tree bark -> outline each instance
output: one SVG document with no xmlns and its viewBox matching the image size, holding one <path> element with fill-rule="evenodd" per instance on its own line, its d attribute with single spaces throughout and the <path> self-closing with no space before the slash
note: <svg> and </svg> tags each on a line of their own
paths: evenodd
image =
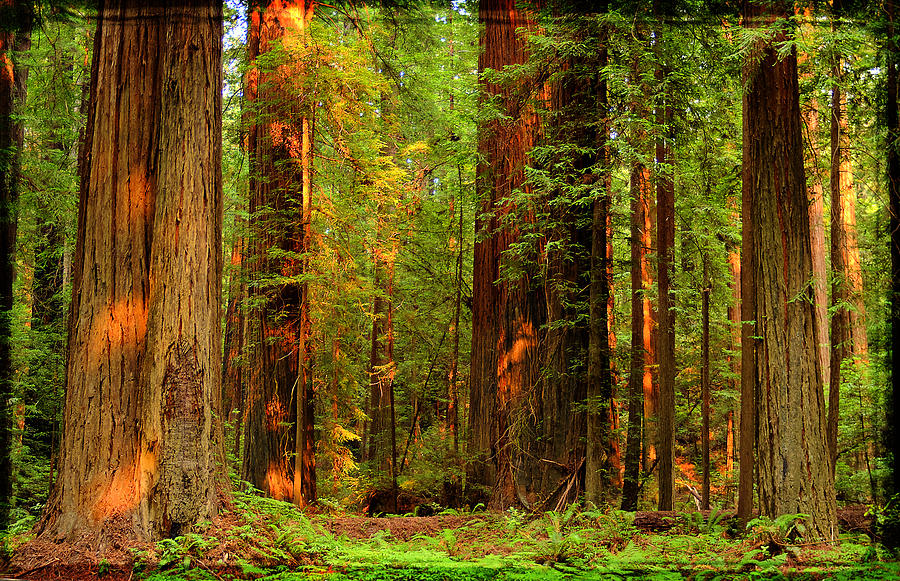
<svg viewBox="0 0 900 581">
<path fill-rule="evenodd" d="M 510 87 L 486 81 L 483 86 L 486 95 L 499 97 L 506 118 L 493 120 L 479 127 L 479 151 L 482 160 L 476 169 L 476 187 L 482 214 L 491 217 L 477 219 L 474 264 L 469 456 L 472 460 L 470 482 L 493 489 L 490 506 L 504 508 L 520 502 L 513 464 L 515 435 L 511 420 L 517 415 L 530 387 L 537 384 L 538 364 L 538 334 L 543 322 L 543 298 L 539 291 L 532 289 L 529 277 L 499 281 L 501 256 L 518 238 L 518 229 L 511 224 L 503 224 L 503 217 L 516 210 L 507 198 L 525 183 L 524 174 L 527 153 L 534 144 L 539 128 L 537 116 L 529 105 L 528 86 Z M 502 70 L 505 65 L 525 63 L 526 58 L 524 42 L 516 33 L 516 28 L 534 26 L 530 14 L 519 9 L 513 0 L 482 0 L 479 7 L 479 21 L 485 24 L 478 70 Z"/>
<path fill-rule="evenodd" d="M 640 162 L 636 161 L 632 164 L 631 179 L 631 277 L 632 291 L 631 308 L 632 314 L 631 323 L 632 349 L 630 371 L 628 386 L 628 404 L 629 416 L 626 446 L 625 467 L 621 506 L 623 510 L 634 511 L 637 507 L 640 484 L 642 428 L 642 412 L 644 408 L 645 348 L 645 331 L 644 278 L 643 274 L 646 249 L 642 244 L 641 230 L 645 227 L 646 199 L 649 187 L 649 173 Z"/>
<path fill-rule="evenodd" d="M 820 117 L 818 100 L 814 95 L 802 111 L 805 132 L 804 147 L 804 164 L 806 168 L 806 175 L 812 177 L 812 181 L 808 182 L 808 206 L 812 255 L 814 296 L 816 308 L 817 354 L 823 385 L 829 385 L 829 346 L 827 274 L 826 263 L 824 214 L 824 201 L 822 179 L 819 163 L 819 152 L 817 140 L 819 131 Z M 798 57 L 798 67 L 803 68 L 802 77 L 813 77 L 813 72 L 809 63 L 808 53 L 800 53 Z M 811 7 L 805 6 L 802 12 L 807 22 L 813 22 Z M 804 33 L 812 29 L 812 24 L 804 24 L 802 28 Z"/>
<path fill-rule="evenodd" d="M 710 503 L 710 401 L 710 303 L 711 283 L 708 278 L 706 265 L 704 265 L 704 287 L 701 291 L 701 309 L 702 331 L 701 354 L 701 386 L 702 412 L 702 431 L 701 435 L 702 447 L 702 467 L 703 475 L 702 480 L 701 509 L 709 511 Z"/>
<path fill-rule="evenodd" d="M 16 276 L 16 239 L 18 220 L 18 198 L 22 147 L 25 127 L 15 117 L 18 107 L 24 102 L 28 69 L 17 62 L 16 53 L 29 49 L 32 18 L 31 9 L 23 2 L 13 1 L 7 6 L 0 6 L 0 530 L 7 529 L 13 498 L 14 467 L 12 463 L 12 433 L 13 413 L 11 407 L 15 372 L 12 359 L 12 323 L 14 300 L 13 288 Z"/>
<path fill-rule="evenodd" d="M 750 215 L 755 219 L 749 232 L 753 246 L 753 275 L 761 284 L 755 286 L 755 331 L 758 352 L 755 369 L 759 398 L 758 453 L 760 512 L 772 518 L 785 514 L 807 513 L 807 532 L 811 538 L 834 539 L 837 533 L 834 483 L 824 438 L 825 406 L 817 355 L 815 305 L 812 286 L 812 263 L 806 188 L 802 149 L 796 52 L 779 59 L 774 44 L 788 39 L 783 29 L 772 38 L 759 41 L 744 66 L 745 92 L 743 108 L 747 121 L 744 150 L 744 180 L 752 189 Z M 782 2 L 772 2 L 762 5 L 744 4 L 744 17 L 749 26 L 764 26 L 788 15 Z"/>
<path fill-rule="evenodd" d="M 887 0 L 886 7 L 888 24 L 887 61 L 887 80 L 885 109 L 887 174 L 889 192 L 891 275 L 890 314 L 891 334 L 891 396 L 888 412 L 887 447 L 892 453 L 892 469 L 891 490 L 892 494 L 900 494 L 900 117 L 898 117 L 898 62 L 900 58 L 900 48 L 894 39 L 896 24 L 897 8 L 895 0 Z M 897 527 L 893 525 L 891 543 L 896 547 L 899 541 Z"/>
<path fill-rule="evenodd" d="M 856 357 L 865 361 L 868 357 L 868 345 L 865 321 L 865 308 L 856 227 L 856 194 L 854 188 L 848 129 L 846 96 L 843 89 L 842 57 L 837 53 L 833 58 L 831 71 L 832 83 L 831 124 L 831 165 L 830 169 L 831 217 L 832 306 L 831 329 L 832 339 L 830 369 L 831 384 L 829 390 L 828 422 L 827 431 L 829 454 L 836 465 L 842 364 L 847 358 Z M 832 30 L 837 33 L 843 9 L 841 0 L 834 0 L 832 9 L 833 19 Z"/>
<path fill-rule="evenodd" d="M 215 514 L 222 459 L 220 329 L 222 192 L 221 169 L 222 6 L 212 2 L 180 7 L 148 6 L 128 0 L 101 4 L 93 58 L 90 108 L 86 134 L 70 322 L 65 423 L 58 478 L 39 528 L 44 535 L 73 540 L 83 534 L 125 525 L 140 538 L 174 537 Z"/>
<path fill-rule="evenodd" d="M 597 144 L 600 150 L 600 175 L 596 177 L 602 185 L 602 191 L 592 204 L 592 241 L 590 266 L 589 331 L 587 394 L 588 403 L 585 490 L 585 499 L 600 506 L 605 492 L 610 494 L 619 479 L 617 461 L 617 443 L 613 428 L 613 381 L 611 361 L 609 301 L 612 295 L 609 273 L 611 268 L 611 235 L 609 223 L 612 191 L 609 140 L 610 120 L 606 78 L 601 72 L 597 80 L 597 104 L 601 125 L 597 138 Z M 608 30 L 605 25 L 601 30 L 601 46 L 597 64 L 600 69 L 605 68 L 608 62 Z M 606 12 L 606 2 L 601 7 L 601 12 Z"/>
<path fill-rule="evenodd" d="M 256 308 L 252 311 L 250 364 L 242 472 L 245 479 L 275 499 L 295 500 L 294 456 L 300 444 L 300 464 L 309 461 L 305 418 L 311 394 L 306 374 L 307 345 L 309 329 L 304 313 L 308 291 L 300 279 L 305 275 L 311 167 L 312 102 L 298 101 L 287 89 L 297 71 L 287 63 L 260 67 L 255 58 L 271 52 L 276 45 L 302 46 L 313 9 L 310 1 L 287 2 L 272 0 L 265 9 L 257 7 L 251 11 L 248 50 L 251 61 L 250 82 L 256 89 L 249 96 L 257 113 L 248 130 L 250 153 L 250 229 L 254 247 L 249 258 Z"/>
<path fill-rule="evenodd" d="M 675 322 L 671 291 L 672 284 L 671 277 L 674 269 L 675 218 L 674 182 L 671 165 L 670 131 L 668 127 L 672 120 L 672 109 L 669 95 L 663 94 L 656 113 L 658 129 L 664 133 L 657 138 L 656 149 L 657 177 L 656 187 L 657 197 L 657 232 L 658 316 L 657 359 L 659 363 L 658 380 L 658 443 L 657 456 L 659 460 L 658 484 L 659 490 L 658 510 L 674 510 L 674 468 L 675 394 Z M 663 64 L 657 64 L 656 80 L 664 87 L 667 74 Z M 660 47 L 663 32 L 658 28 L 656 38 L 658 58 L 662 58 Z M 662 15 L 656 8 L 657 17 Z"/>
</svg>

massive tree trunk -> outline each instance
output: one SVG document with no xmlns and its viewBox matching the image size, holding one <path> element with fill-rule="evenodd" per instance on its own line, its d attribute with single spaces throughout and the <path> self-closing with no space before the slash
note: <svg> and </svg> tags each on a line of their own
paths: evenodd
<svg viewBox="0 0 900 581">
<path fill-rule="evenodd" d="M 18 187 L 20 168 L 20 155 L 24 134 L 24 126 L 15 117 L 17 108 L 24 100 L 28 70 L 15 61 L 15 53 L 26 50 L 30 45 L 31 12 L 24 2 L 11 2 L 9 6 L 0 6 L 0 530 L 5 530 L 9 522 L 9 513 L 12 501 L 14 467 L 11 462 L 12 446 L 12 421 L 11 400 L 13 393 L 12 332 L 13 288 L 16 275 L 16 240 L 18 213 Z"/>
<path fill-rule="evenodd" d="M 533 145 L 538 131 L 538 119 L 528 104 L 529 97 L 524 86 L 514 87 L 485 82 L 483 86 L 487 95 L 499 96 L 506 118 L 492 120 L 479 128 L 479 151 L 482 157 L 477 169 L 477 188 L 482 214 L 489 213 L 491 218 L 476 220 L 477 241 L 475 245 L 473 291 L 473 310 L 469 455 L 472 460 L 471 482 L 493 488 L 491 506 L 504 507 L 520 502 L 513 463 L 516 436 L 512 419 L 519 413 L 528 391 L 538 382 L 538 339 L 543 317 L 542 294 L 531 288 L 530 276 L 498 282 L 502 255 L 518 238 L 518 230 L 513 224 L 504 224 L 504 217 L 515 210 L 507 198 L 523 184 L 526 155 Z M 526 62 L 524 42 L 516 33 L 516 28 L 534 26 L 530 16 L 517 8 L 514 0 L 481 0 L 478 19 L 486 26 L 481 42 L 483 50 L 479 58 L 479 72 L 487 69 L 502 70 L 506 65 Z"/>
<path fill-rule="evenodd" d="M 743 67 L 746 91 L 742 108 L 746 117 L 743 179 L 752 189 L 749 209 L 754 221 L 749 233 L 753 243 L 752 270 L 756 280 L 754 317 L 757 354 L 755 369 L 758 394 L 758 455 L 760 512 L 773 518 L 785 514 L 808 513 L 807 530 L 812 538 L 834 539 L 837 533 L 834 483 L 824 438 L 825 406 L 817 355 L 815 307 L 811 283 L 812 267 L 806 185 L 803 163 L 796 53 L 779 58 L 775 44 L 789 38 L 783 30 L 768 40 L 760 40 Z M 746 22 L 751 26 L 762 26 L 787 17 L 784 4 L 775 1 L 764 5 L 744 4 Z"/>
<path fill-rule="evenodd" d="M 142 538 L 175 537 L 216 512 L 221 460 L 221 336 L 220 329 L 222 184 L 220 171 L 222 6 L 213 2 L 168 8 L 126 1 L 105 3 L 100 6 L 92 68 L 91 98 L 85 147 L 70 323 L 65 428 L 57 481 L 40 526 L 46 536 L 73 539 L 92 531 L 123 526 Z"/>
<path fill-rule="evenodd" d="M 248 380 L 247 415 L 242 473 L 245 479 L 274 498 L 294 501 L 296 435 L 295 422 L 301 425 L 301 457 L 308 448 L 304 435 L 311 393 L 306 371 L 308 323 L 305 318 L 308 290 L 298 279 L 304 274 L 309 220 L 308 212 L 311 147 L 311 103 L 301 102 L 283 87 L 291 85 L 294 68 L 284 63 L 264 69 L 256 65 L 256 57 L 268 54 L 278 43 L 287 46 L 301 45 L 313 10 L 309 0 L 290 2 L 274 0 L 264 9 L 252 10 L 248 46 L 254 89 L 250 94 L 256 115 L 249 128 L 248 144 L 250 151 L 250 230 L 253 241 L 250 262 L 256 308 L 252 313 L 250 367 Z"/>
</svg>

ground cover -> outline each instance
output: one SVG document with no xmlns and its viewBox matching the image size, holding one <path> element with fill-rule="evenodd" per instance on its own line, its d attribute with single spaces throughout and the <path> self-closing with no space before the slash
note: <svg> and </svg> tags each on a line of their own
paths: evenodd
<svg viewBox="0 0 900 581">
<path fill-rule="evenodd" d="M 635 513 L 574 506 L 563 512 L 530 513 L 513 509 L 500 513 L 447 510 L 433 516 L 394 516 L 364 517 L 337 510 L 298 510 L 290 504 L 239 492 L 221 515 L 194 532 L 155 543 L 133 543 L 126 523 L 110 527 L 104 535 L 61 545 L 20 533 L 9 540 L 14 551 L 6 575 L 36 580 L 102 578 L 156 581 L 261 579 L 272 581 L 319 579 L 326 581 L 433 580 L 510 581 L 648 578 L 652 579 L 894 579 L 900 577 L 900 565 L 875 542 L 859 509 L 843 520 L 848 529 L 832 544 L 803 543 L 803 515 L 789 515 L 776 520 L 754 519 L 744 530 L 728 515 L 715 510 L 708 513 Z"/>
</svg>

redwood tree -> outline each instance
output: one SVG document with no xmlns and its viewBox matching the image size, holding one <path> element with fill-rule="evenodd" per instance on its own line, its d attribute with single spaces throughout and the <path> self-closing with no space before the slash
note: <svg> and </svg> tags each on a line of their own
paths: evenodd
<svg viewBox="0 0 900 581">
<path fill-rule="evenodd" d="M 314 8 L 308 0 L 289 2 L 274 0 L 265 7 L 255 7 L 251 12 L 248 51 L 253 68 L 249 82 L 252 117 L 248 130 L 251 182 L 250 186 L 251 294 L 255 306 L 249 331 L 252 341 L 249 359 L 247 414 L 242 473 L 248 481 L 274 498 L 293 501 L 301 505 L 315 500 L 315 473 L 312 422 L 312 396 L 308 354 L 309 326 L 308 285 L 302 282 L 309 245 L 312 138 L 312 104 L 292 92 L 292 76 L 304 73 L 287 62 L 274 63 L 271 54 L 277 47 L 294 48 L 303 38 Z M 265 66 L 258 63 L 257 57 L 267 57 Z"/>
<path fill-rule="evenodd" d="M 7 528 L 12 498 L 14 469 L 11 460 L 12 425 L 11 400 L 13 392 L 12 331 L 13 287 L 16 274 L 16 244 L 20 157 L 25 128 L 15 117 L 17 107 L 24 99 L 27 70 L 14 60 L 14 54 L 27 49 L 30 44 L 31 11 L 23 2 L 14 1 L 0 5 L 0 531 Z"/>
<path fill-rule="evenodd" d="M 791 32 L 785 23 L 788 8 L 784 2 L 748 3 L 743 6 L 746 26 L 773 26 L 774 33 L 756 41 L 744 65 L 745 94 L 742 108 L 745 117 L 743 179 L 750 191 L 749 208 L 744 220 L 752 219 L 747 232 L 752 242 L 751 269 L 758 284 L 753 287 L 755 311 L 747 320 L 755 321 L 756 353 L 754 365 L 758 407 L 758 480 L 761 513 L 771 517 L 800 513 L 807 514 L 808 533 L 815 538 L 834 539 L 837 533 L 834 482 L 825 443 L 825 404 L 817 355 L 816 326 L 807 195 L 803 160 L 796 51 L 779 57 L 776 44 L 787 41 Z"/>
<path fill-rule="evenodd" d="M 854 189 L 847 110 L 846 94 L 843 88 L 843 60 L 839 52 L 833 56 L 831 69 L 832 93 L 830 138 L 831 142 L 831 162 L 830 167 L 832 295 L 830 379 L 827 435 L 830 455 L 836 464 L 842 363 L 852 356 L 866 359 L 868 355 L 868 342 L 865 321 L 865 306 L 862 293 L 862 278 L 856 227 L 856 194 Z M 842 0 L 834 0 L 832 8 L 834 32 L 838 30 L 843 8 Z"/>
<path fill-rule="evenodd" d="M 221 177 L 221 95 L 222 7 L 213 1 L 170 5 L 114 0 L 100 5 L 91 74 L 91 92 L 83 161 L 69 337 L 65 429 L 59 461 L 59 475 L 39 528 L 46 536 L 73 539 L 90 532 L 123 526 L 141 538 L 175 537 L 216 512 L 221 458 L 221 336 L 220 329 L 222 188 Z"/>
<path fill-rule="evenodd" d="M 472 459 L 472 482 L 495 488 L 491 503 L 498 508 L 519 503 L 513 467 L 514 440 L 510 420 L 524 400 L 526 387 L 537 384 L 538 334 L 542 324 L 541 296 L 532 289 L 527 276 L 513 280 L 506 278 L 499 282 L 501 257 L 519 237 L 516 226 L 503 219 L 515 209 L 507 199 L 524 181 L 526 154 L 534 144 L 537 131 L 537 117 L 528 105 L 528 89 L 521 84 L 512 87 L 493 82 L 484 82 L 485 95 L 497 98 L 503 117 L 493 119 L 479 128 L 478 148 L 481 158 L 477 168 L 476 187 L 484 217 L 475 221 L 477 234 L 474 255 L 473 304 L 469 455 Z M 483 50 L 479 57 L 479 71 L 500 70 L 507 65 L 524 63 L 526 59 L 524 41 L 516 33 L 517 28 L 534 26 L 531 16 L 518 8 L 515 0 L 481 0 L 478 19 L 486 26 L 481 41 Z"/>
</svg>

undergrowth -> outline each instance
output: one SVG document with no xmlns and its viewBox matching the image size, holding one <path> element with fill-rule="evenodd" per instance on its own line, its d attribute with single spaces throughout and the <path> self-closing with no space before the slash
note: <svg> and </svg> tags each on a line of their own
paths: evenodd
<svg viewBox="0 0 900 581">
<path fill-rule="evenodd" d="M 453 511 L 426 519 L 402 517 L 372 520 L 321 509 L 302 511 L 288 503 L 269 499 L 252 490 L 234 494 L 232 505 L 213 523 L 205 523 L 182 536 L 157 542 L 148 549 L 133 552 L 133 566 L 126 576 L 149 581 L 262 579 L 276 581 L 319 579 L 330 581 L 432 580 L 515 581 L 647 578 L 652 579 L 891 579 L 900 577 L 900 564 L 866 534 L 847 534 L 833 544 L 812 544 L 803 542 L 803 515 L 787 515 L 774 520 L 755 518 L 737 535 L 737 525 L 722 511 L 686 513 L 673 520 L 666 531 L 648 532 L 636 528 L 633 513 L 579 505 L 539 514 L 513 509 L 500 513 Z M 100 577 L 117 573 L 101 561 L 97 572 Z"/>
</svg>

